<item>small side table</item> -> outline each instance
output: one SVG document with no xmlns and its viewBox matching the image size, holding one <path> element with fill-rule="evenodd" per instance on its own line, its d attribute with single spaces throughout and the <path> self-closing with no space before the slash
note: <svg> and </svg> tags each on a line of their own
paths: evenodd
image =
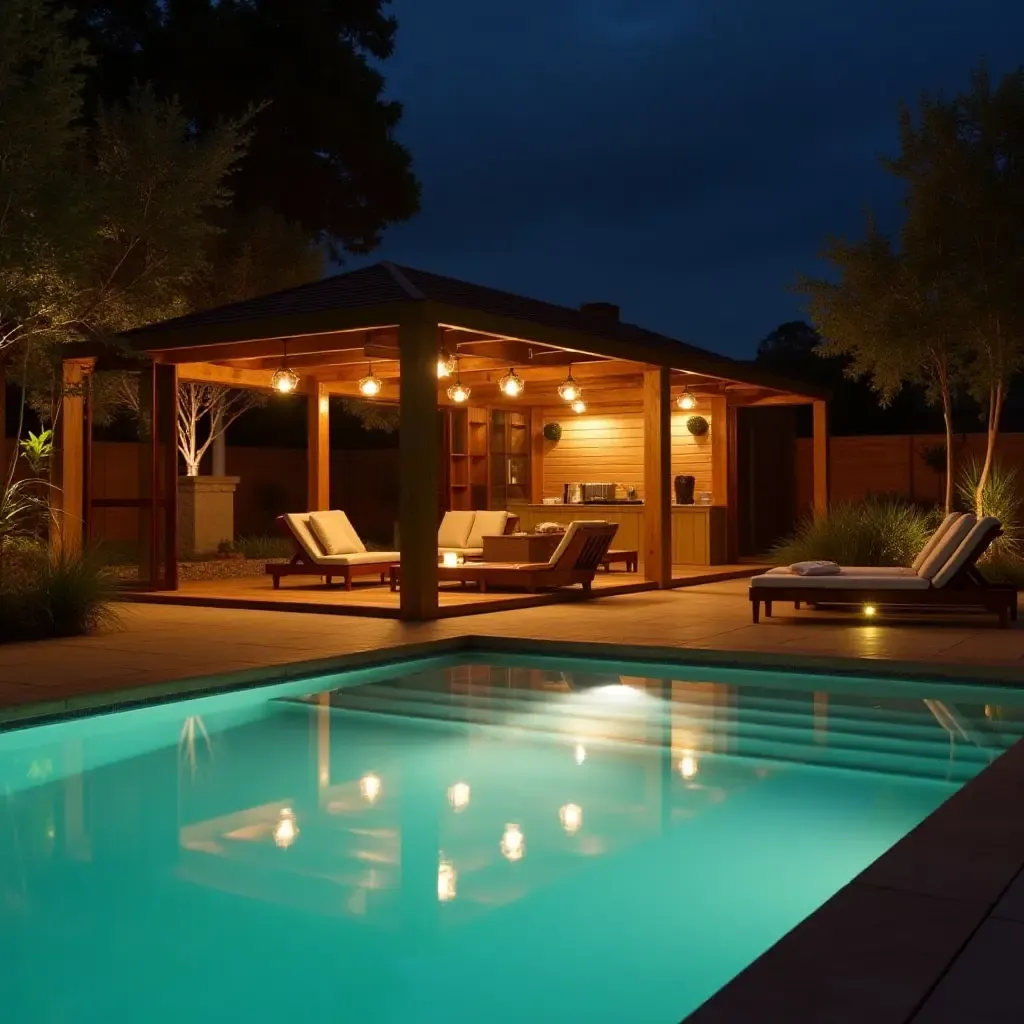
<svg viewBox="0 0 1024 1024">
<path fill-rule="evenodd" d="M 519 563 L 535 563 L 548 561 L 562 540 L 563 534 L 533 533 L 483 536 L 483 558 L 485 562 Z"/>
</svg>

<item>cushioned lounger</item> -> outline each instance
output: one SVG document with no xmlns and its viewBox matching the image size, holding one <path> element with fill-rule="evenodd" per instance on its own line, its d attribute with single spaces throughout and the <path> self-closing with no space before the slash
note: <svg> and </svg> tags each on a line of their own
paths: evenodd
<svg viewBox="0 0 1024 1024">
<path fill-rule="evenodd" d="M 979 521 L 970 515 L 959 517 L 934 544 L 926 545 L 917 561 L 917 570 L 894 569 L 885 572 L 869 567 L 859 568 L 845 567 L 838 575 L 807 577 L 797 575 L 784 568 L 774 569 L 751 580 L 749 592 L 754 623 L 758 622 L 761 606 L 771 616 L 773 601 L 793 601 L 798 607 L 801 602 L 813 604 L 848 605 L 872 604 L 880 606 L 974 608 L 995 613 L 1004 626 L 1017 615 L 1017 595 L 1015 589 L 990 585 L 976 569 L 976 562 L 1002 531 L 998 520 L 988 516 Z"/>
</svg>

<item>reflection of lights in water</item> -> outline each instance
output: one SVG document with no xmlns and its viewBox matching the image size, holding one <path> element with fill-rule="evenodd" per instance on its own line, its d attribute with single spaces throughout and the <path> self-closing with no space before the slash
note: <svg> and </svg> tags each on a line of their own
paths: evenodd
<svg viewBox="0 0 1024 1024">
<path fill-rule="evenodd" d="M 442 902 L 446 902 L 456 899 L 456 889 L 457 873 L 452 862 L 442 858 L 439 862 L 437 884 L 437 899 Z"/>
<path fill-rule="evenodd" d="M 279 848 L 286 849 L 292 845 L 300 832 L 296 822 L 294 813 L 290 807 L 281 809 L 279 820 L 274 830 L 273 835 L 275 843 Z"/>
<path fill-rule="evenodd" d="M 361 778 L 359 782 L 361 794 L 368 803 L 373 804 L 379 797 L 382 787 L 381 779 L 375 774 L 369 773 Z"/>
<path fill-rule="evenodd" d="M 451 807 L 455 812 L 459 812 L 463 810 L 469 805 L 471 792 L 470 787 L 467 783 L 462 782 L 458 782 L 448 788 L 448 801 Z"/>
<path fill-rule="evenodd" d="M 581 743 L 577 743 L 574 748 L 574 752 L 573 754 L 574 760 L 577 765 L 582 765 L 586 759 L 587 753 L 585 746 Z"/>
<path fill-rule="evenodd" d="M 589 691 L 591 695 L 613 703 L 630 703 L 641 699 L 647 695 L 643 691 L 630 685 L 619 683 L 594 687 Z"/>
<path fill-rule="evenodd" d="M 691 751 L 684 751 L 678 766 L 680 774 L 684 780 L 689 780 L 693 778 L 697 775 L 699 768 L 699 764 L 697 756 Z"/>
<path fill-rule="evenodd" d="M 571 834 L 578 832 L 582 825 L 583 816 L 582 807 L 573 803 L 569 803 L 562 806 L 559 811 L 559 819 L 566 833 Z"/>
<path fill-rule="evenodd" d="M 510 861 L 517 861 L 523 858 L 525 851 L 525 841 L 524 836 L 518 824 L 508 823 L 501 839 L 500 848 L 503 855 Z"/>
</svg>

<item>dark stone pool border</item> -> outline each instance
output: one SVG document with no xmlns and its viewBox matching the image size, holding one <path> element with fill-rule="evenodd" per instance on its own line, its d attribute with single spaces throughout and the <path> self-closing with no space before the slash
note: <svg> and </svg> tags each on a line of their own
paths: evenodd
<svg viewBox="0 0 1024 1024">
<path fill-rule="evenodd" d="M 1024 1019 L 1015 970 L 990 969 L 993 943 L 1024 943 L 1024 745 L 1021 741 L 975 777 L 918 826 L 685 1019 L 695 1024 L 938 1024 L 943 1022 Z M 297 680 L 322 674 L 428 657 L 474 653 L 544 655 L 667 663 L 696 667 L 779 670 L 791 673 L 997 686 L 1024 683 L 1018 669 L 856 659 L 521 639 L 470 635 L 395 646 L 329 658 L 162 683 L 120 691 L 83 694 L 47 703 L 0 708 L 0 730 Z M 1001 964 L 1014 962 L 1010 955 L 994 958 Z M 1015 1016 L 1006 1016 L 1008 1006 L 1019 1009 Z M 985 942 L 984 956 L 973 952 Z"/>
</svg>

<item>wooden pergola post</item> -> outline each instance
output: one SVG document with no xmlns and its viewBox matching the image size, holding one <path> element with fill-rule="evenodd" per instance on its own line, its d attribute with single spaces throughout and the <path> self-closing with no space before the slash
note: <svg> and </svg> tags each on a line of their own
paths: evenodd
<svg viewBox="0 0 1024 1024">
<path fill-rule="evenodd" d="M 50 530 L 50 549 L 67 556 L 75 555 L 81 552 L 83 544 L 84 506 L 84 425 L 83 366 L 79 360 L 65 360 L 62 365 L 62 397 L 55 432 L 55 455 L 51 479 L 54 488 L 50 496 L 51 519 Z"/>
<path fill-rule="evenodd" d="M 425 317 L 409 318 L 399 324 L 400 389 L 399 488 L 399 533 L 401 558 L 400 617 L 407 620 L 432 620 L 438 617 L 437 531 L 436 502 L 440 449 L 437 425 L 438 406 L 437 379 L 438 332 L 436 323 Z"/>
<path fill-rule="evenodd" d="M 140 417 L 144 426 L 140 447 L 140 545 L 139 578 L 150 590 L 175 590 L 178 585 L 178 501 L 177 394 L 178 372 L 174 364 L 155 362 L 139 376 Z"/>
<path fill-rule="evenodd" d="M 815 518 L 822 518 L 827 514 L 829 503 L 829 486 L 828 459 L 829 449 L 827 403 L 819 400 L 812 403 L 813 415 L 812 448 L 813 452 L 813 513 Z"/>
<path fill-rule="evenodd" d="M 737 408 L 729 402 L 725 395 L 717 395 L 710 398 L 712 451 L 712 503 L 726 507 L 726 559 L 728 563 L 735 563 L 739 556 L 739 532 L 737 434 Z"/>
<path fill-rule="evenodd" d="M 662 588 L 670 587 L 672 577 L 671 494 L 671 422 L 670 371 L 666 368 L 645 371 L 643 377 L 644 435 L 644 578 Z"/>
<path fill-rule="evenodd" d="M 310 379 L 308 389 L 307 432 L 307 511 L 322 511 L 330 508 L 330 453 L 329 398 L 325 383 Z"/>
</svg>

